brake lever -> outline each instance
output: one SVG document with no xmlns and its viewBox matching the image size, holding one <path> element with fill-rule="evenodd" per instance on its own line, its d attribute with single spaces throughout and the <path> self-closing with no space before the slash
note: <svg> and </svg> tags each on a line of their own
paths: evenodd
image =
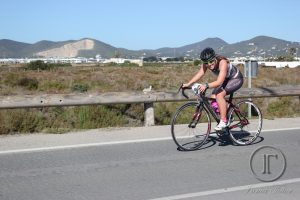
<svg viewBox="0 0 300 200">
<path fill-rule="evenodd" d="M 190 99 L 189 98 L 185 93 L 186 88 L 187 89 L 191 89 L 191 87 L 183 87 L 183 83 L 178 90 L 177 94 L 178 93 L 180 92 L 180 89 L 182 94 L 186 99 Z"/>
</svg>

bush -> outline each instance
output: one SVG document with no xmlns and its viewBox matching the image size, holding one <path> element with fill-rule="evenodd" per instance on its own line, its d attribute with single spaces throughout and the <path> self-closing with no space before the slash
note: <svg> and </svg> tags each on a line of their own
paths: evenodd
<svg viewBox="0 0 300 200">
<path fill-rule="evenodd" d="M 87 92 L 89 88 L 90 87 L 86 84 L 74 84 L 72 87 L 72 91 L 77 92 L 82 92 L 80 93 Z"/>
<path fill-rule="evenodd" d="M 126 61 L 123 63 L 119 65 L 122 67 L 138 67 L 139 65 L 135 63 L 131 63 L 130 61 Z"/>
<path fill-rule="evenodd" d="M 30 70 L 49 70 L 59 67 L 68 67 L 73 66 L 69 63 L 45 63 L 41 60 L 36 60 L 38 61 L 33 61 L 26 65 L 25 69 Z"/>
<path fill-rule="evenodd" d="M 49 70 L 53 67 L 49 65 L 50 64 L 45 63 L 41 60 L 36 60 L 38 61 L 33 61 L 26 65 L 28 66 L 24 67 L 29 70 Z"/>
<path fill-rule="evenodd" d="M 68 87 L 65 83 L 61 81 L 52 80 L 50 81 L 45 81 L 40 84 L 39 89 L 41 91 L 46 91 L 51 93 L 51 91 L 63 91 L 67 89 Z"/>
<path fill-rule="evenodd" d="M 93 106 L 81 106 L 64 108 L 60 107 L 54 108 L 32 109 L 18 109 L 10 111 L 4 110 L 0 110 L 0 134 L 28 133 L 39 132 L 44 132 L 61 133 L 75 129 L 89 129 L 105 127 L 110 127 L 125 126 L 128 124 L 128 120 L 124 114 L 127 107 L 124 105 L 115 105 L 113 106 L 109 105 L 105 106 L 101 105 Z"/>
<path fill-rule="evenodd" d="M 36 78 L 32 78 L 24 77 L 25 78 L 21 78 L 18 82 L 18 85 L 26 88 L 29 90 L 34 90 L 38 89 L 39 82 L 38 81 Z"/>
<path fill-rule="evenodd" d="M 293 97 L 280 97 L 277 101 L 271 102 L 269 104 L 267 108 L 267 115 L 275 117 L 282 117 L 293 116 L 298 112 L 299 112 L 299 104 L 293 102 Z"/>
<path fill-rule="evenodd" d="M 194 66 L 197 66 L 201 63 L 200 60 L 194 60 Z"/>
<path fill-rule="evenodd" d="M 17 86 L 20 79 L 20 75 L 18 74 L 12 73 L 8 73 L 4 79 L 4 84 L 7 85 L 11 86 L 12 87 Z"/>
<path fill-rule="evenodd" d="M 42 116 L 40 116 L 38 111 L 36 112 L 32 112 L 28 110 L 30 109 L 15 109 L 17 110 L 9 111 L 1 111 L 0 114 L 0 124 L 1 122 L 0 129 L 0 134 L 4 134 L 25 132 L 30 133 L 38 131 L 40 131 L 43 126 L 42 123 Z"/>
</svg>

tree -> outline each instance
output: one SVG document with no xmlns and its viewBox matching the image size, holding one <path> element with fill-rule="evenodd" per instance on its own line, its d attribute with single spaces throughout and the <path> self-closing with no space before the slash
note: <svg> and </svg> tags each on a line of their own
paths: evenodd
<svg viewBox="0 0 300 200">
<path fill-rule="evenodd" d="M 158 58 L 154 56 L 150 56 L 150 57 L 143 58 L 143 61 L 148 62 L 157 62 L 160 60 Z"/>
<path fill-rule="evenodd" d="M 297 51 L 295 47 L 292 47 L 288 49 L 288 52 L 290 56 L 294 57 L 295 53 L 296 55 L 296 51 Z"/>
<path fill-rule="evenodd" d="M 198 60 L 194 60 L 194 64 L 193 62 L 194 66 L 196 66 L 200 65 L 201 61 L 197 59 Z"/>
</svg>

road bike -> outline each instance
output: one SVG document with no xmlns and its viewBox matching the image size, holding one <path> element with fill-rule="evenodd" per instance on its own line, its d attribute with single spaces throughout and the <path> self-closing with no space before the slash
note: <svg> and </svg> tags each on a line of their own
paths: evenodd
<svg viewBox="0 0 300 200">
<path fill-rule="evenodd" d="M 211 115 L 218 124 L 220 121 L 220 117 L 211 106 L 211 101 L 216 99 L 210 98 L 205 96 L 205 92 L 197 94 L 197 101 L 190 101 L 178 107 L 173 116 L 171 122 L 171 132 L 174 141 L 180 150 L 190 151 L 200 149 L 200 147 L 207 143 L 207 140 L 210 134 L 216 133 L 219 138 L 228 137 L 235 145 L 247 145 L 251 144 L 256 140 L 260 133 L 262 128 L 262 114 L 258 106 L 254 104 L 251 100 L 243 100 L 233 104 L 233 93 L 226 99 L 227 105 L 227 111 L 228 127 L 227 127 L 221 131 L 211 132 L 212 121 L 211 120 Z M 178 91 L 179 93 L 181 90 L 183 97 L 189 98 L 184 91 L 192 88 L 183 88 L 182 84 Z"/>
</svg>

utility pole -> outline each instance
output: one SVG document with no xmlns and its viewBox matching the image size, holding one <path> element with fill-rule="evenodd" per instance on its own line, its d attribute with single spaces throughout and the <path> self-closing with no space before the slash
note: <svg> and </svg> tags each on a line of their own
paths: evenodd
<svg viewBox="0 0 300 200">
<path fill-rule="evenodd" d="M 248 87 L 250 90 L 251 92 L 251 85 L 252 87 L 251 78 L 251 60 L 249 60 L 248 65 Z M 249 103 L 248 108 L 248 117 L 251 118 L 251 106 Z M 253 99 L 249 98 L 250 101 Z"/>
</svg>

